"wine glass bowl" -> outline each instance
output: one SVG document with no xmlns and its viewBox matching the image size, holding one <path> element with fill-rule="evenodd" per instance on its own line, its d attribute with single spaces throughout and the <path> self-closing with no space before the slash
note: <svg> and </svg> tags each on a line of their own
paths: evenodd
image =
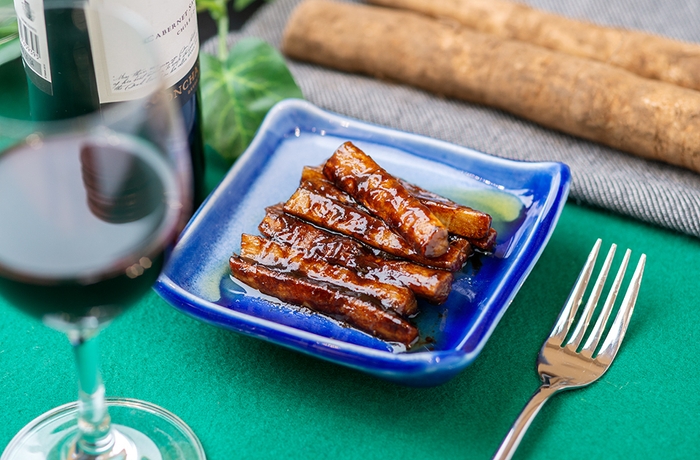
<svg viewBox="0 0 700 460">
<path fill-rule="evenodd" d="M 69 327 L 84 317 L 108 320 L 142 296 L 155 280 L 163 262 L 162 252 L 180 228 L 183 204 L 178 191 L 175 172 L 165 159 L 145 141 L 104 129 L 102 133 L 60 134 L 41 137 L 35 132 L 25 141 L 5 151 L 0 159 L 0 202 L 0 214 L 5 217 L 0 236 L 0 292 L 20 308 L 53 324 L 60 319 Z"/>
<path fill-rule="evenodd" d="M 192 181 L 188 145 L 179 109 L 167 95 L 159 70 L 157 49 L 133 15 L 77 0 L 64 0 L 44 4 L 43 15 L 72 23 L 70 38 L 78 38 L 79 52 L 50 59 L 51 66 L 69 65 L 73 72 L 94 71 L 94 75 L 80 75 L 81 82 L 102 80 L 96 67 L 110 64 L 83 53 L 99 48 L 107 35 L 117 29 L 140 71 L 111 80 L 112 93 L 123 90 L 125 80 L 136 86 L 121 99 L 84 101 L 96 95 L 92 93 L 72 102 L 56 77 L 49 88 L 36 86 L 35 70 L 26 64 L 31 120 L 0 118 L 0 295 L 11 305 L 40 320 L 48 326 L 66 333 L 73 347 L 78 369 L 79 402 L 63 405 L 36 418 L 11 440 L 1 459 L 54 459 L 193 460 L 205 458 L 202 448 L 194 433 L 178 417 L 152 404 L 130 399 L 106 398 L 98 367 L 97 336 L 116 316 L 135 303 L 151 288 L 192 209 Z M 104 37 L 85 24 L 111 24 Z M 48 111 L 36 106 L 49 98 L 55 98 Z M 83 89 L 89 93 L 95 89 L 87 84 Z"/>
</svg>

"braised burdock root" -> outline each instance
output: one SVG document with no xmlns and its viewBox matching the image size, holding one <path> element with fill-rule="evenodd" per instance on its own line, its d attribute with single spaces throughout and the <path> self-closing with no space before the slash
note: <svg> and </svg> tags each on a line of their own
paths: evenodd
<svg viewBox="0 0 700 460">
<path fill-rule="evenodd" d="M 443 303 L 448 297 L 453 279 L 453 275 L 450 271 L 436 269 L 403 260 L 390 259 L 388 254 L 374 252 L 354 239 L 341 235 L 335 234 L 284 213 L 280 205 L 267 208 L 267 213 L 259 227 L 260 232 L 268 238 L 282 242 L 334 264 L 350 268 L 356 271 L 359 276 L 386 283 L 407 287 L 413 291 L 416 296 L 435 304 Z"/>
<path fill-rule="evenodd" d="M 383 220 L 406 240 L 416 252 L 426 257 L 437 257 L 446 253 L 449 246 L 447 229 L 443 225 L 420 201 L 407 192 L 400 182 L 385 171 L 367 155 L 350 142 L 346 142 L 338 148 L 331 158 L 324 165 L 323 172 L 337 187 L 351 195 L 375 215 Z"/>
<path fill-rule="evenodd" d="M 259 236 L 243 234 L 242 237 L 240 257 L 251 262 L 294 273 L 298 273 L 317 281 L 331 283 L 358 293 L 369 295 L 378 299 L 384 308 L 392 310 L 401 315 L 409 317 L 417 313 L 417 303 L 412 291 L 405 287 L 401 287 L 361 277 L 354 271 L 345 267 L 327 263 L 316 256 L 310 255 L 285 244 L 276 242 Z"/>
<path fill-rule="evenodd" d="M 232 256 L 229 262 L 232 275 L 255 289 L 289 303 L 303 306 L 343 321 L 382 340 L 397 342 L 410 346 L 419 335 L 410 319 L 419 313 L 416 296 L 438 305 L 445 302 L 449 296 L 455 272 L 463 267 L 471 253 L 470 239 L 482 251 L 492 251 L 496 235 L 491 226 L 491 217 L 394 177 L 378 166 L 370 157 L 350 143 L 344 143 L 322 167 L 304 167 L 298 190 L 284 203 L 268 207 L 258 229 L 263 236 L 242 234 L 240 254 Z M 400 226 L 422 227 L 421 231 L 408 232 L 411 242 L 396 228 Z M 440 255 L 427 256 L 444 243 L 435 243 L 444 236 L 446 244 Z M 380 204 L 391 197 L 395 198 L 393 206 Z M 384 219 L 400 223 L 393 226 Z M 436 208 L 439 219 L 431 212 Z M 345 189 L 338 188 L 341 182 L 345 184 Z"/>
<path fill-rule="evenodd" d="M 236 256 L 232 256 L 228 262 L 234 277 L 265 294 L 274 296 L 286 302 L 307 307 L 315 311 L 327 314 L 335 318 L 346 322 L 381 339 L 410 345 L 418 336 L 418 331 L 412 324 L 390 311 L 386 311 L 369 296 L 364 296 L 330 284 L 317 282 L 310 279 L 271 269 L 264 266 L 248 262 Z"/>
<path fill-rule="evenodd" d="M 300 247 L 313 255 L 317 255 L 333 264 L 348 266 L 352 266 L 354 258 L 369 254 L 375 254 L 366 246 L 362 245 L 359 241 L 328 231 L 285 213 L 281 204 L 266 208 L 266 215 L 258 227 L 259 231 L 269 238 L 280 241 L 295 247 Z"/>
<path fill-rule="evenodd" d="M 447 229 L 449 233 L 471 239 L 481 240 L 488 235 L 492 219 L 490 215 L 456 203 L 448 199 L 403 180 L 399 179 L 400 184 L 404 187 L 406 191 L 428 208 L 432 213 Z M 351 196 L 338 189 L 333 190 L 332 183 L 326 179 L 322 169 L 307 166 L 302 169 L 302 186 L 308 189 L 317 190 L 342 203 L 353 206 L 362 206 L 353 200 Z"/>
<path fill-rule="evenodd" d="M 343 204 L 317 192 L 306 188 L 302 184 L 284 205 L 284 211 L 300 218 L 342 234 L 352 237 L 366 244 L 395 256 L 404 258 L 428 266 L 453 271 L 461 269 L 471 252 L 471 246 L 467 240 L 460 238 L 452 238 L 448 243 L 448 251 L 440 257 L 429 258 L 417 253 L 404 238 L 396 233 L 382 220 L 360 209 Z"/>
<path fill-rule="evenodd" d="M 443 223 L 450 233 L 464 237 L 470 240 L 473 239 L 479 240 L 487 236 L 491 227 L 492 219 L 490 215 L 456 203 L 443 197 L 402 180 L 401 183 L 407 191 L 417 198 Z"/>
</svg>

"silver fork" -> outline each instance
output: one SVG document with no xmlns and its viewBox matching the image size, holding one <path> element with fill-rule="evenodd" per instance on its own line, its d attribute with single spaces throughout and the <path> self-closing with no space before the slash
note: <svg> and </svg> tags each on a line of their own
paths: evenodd
<svg viewBox="0 0 700 460">
<path fill-rule="evenodd" d="M 537 360 L 537 368 L 542 384 L 533 395 L 516 420 L 495 454 L 494 459 L 510 459 L 514 453 L 526 431 L 546 401 L 553 395 L 562 390 L 579 388 L 588 385 L 601 377 L 609 368 L 619 349 L 631 317 L 640 286 L 646 258 L 645 254 L 642 254 L 618 312 L 600 349 L 594 358 L 594 354 L 603 335 L 604 330 L 619 291 L 630 256 L 631 250 L 627 250 L 610 291 L 594 326 L 580 351 L 582 341 L 602 292 L 616 249 L 616 244 L 612 245 L 588 300 L 570 339 L 564 343 L 583 298 L 587 285 L 592 273 L 602 241 L 598 238 L 549 336 L 543 345 Z"/>
</svg>

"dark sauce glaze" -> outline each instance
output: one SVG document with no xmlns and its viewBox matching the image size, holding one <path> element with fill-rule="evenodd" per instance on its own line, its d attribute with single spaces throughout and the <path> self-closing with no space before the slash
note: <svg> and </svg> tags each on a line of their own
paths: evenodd
<svg viewBox="0 0 700 460">
<path fill-rule="evenodd" d="M 285 302 L 306 307 L 346 322 L 383 340 L 397 342 L 408 346 L 418 338 L 418 330 L 414 325 L 393 312 L 384 310 L 375 300 L 365 294 L 357 293 L 330 283 L 312 280 L 298 272 L 281 272 L 256 264 L 248 262 L 234 255 L 228 260 L 232 274 L 239 280 L 267 295 L 271 295 Z"/>
<path fill-rule="evenodd" d="M 384 283 L 374 280 L 358 276 L 354 271 L 342 266 L 330 264 L 315 256 L 310 256 L 285 244 L 276 242 L 262 237 L 244 234 L 242 238 L 240 255 L 243 259 L 273 268 L 283 272 L 297 272 L 314 280 L 331 283 L 353 291 L 371 296 L 379 300 L 383 307 L 394 311 L 401 315 L 409 317 L 417 313 L 417 303 L 413 294 L 407 287 Z"/>
<path fill-rule="evenodd" d="M 467 240 L 456 238 L 451 239 L 447 253 L 439 257 L 433 258 L 424 257 L 412 249 L 404 239 L 394 232 L 381 220 L 359 210 L 333 200 L 314 191 L 299 187 L 289 200 L 284 205 L 284 211 L 318 225 L 354 238 L 366 244 L 394 255 L 431 267 L 453 271 L 459 270 L 466 261 L 470 250 L 470 246 Z"/>
<path fill-rule="evenodd" d="M 354 269 L 362 276 L 368 277 L 382 282 L 409 287 L 416 295 L 436 304 L 443 303 L 450 291 L 453 276 L 451 272 L 427 267 L 403 260 L 388 258 L 388 254 L 379 252 L 343 235 L 333 233 L 286 214 L 278 206 L 267 208 L 267 213 L 259 227 L 260 232 L 269 238 L 275 239 L 305 251 L 309 255 L 321 258 L 331 263 Z"/>
<path fill-rule="evenodd" d="M 324 164 L 323 170 L 324 175 L 342 190 L 348 193 L 373 213 L 384 221 L 407 241 L 410 247 L 422 256 L 430 258 L 441 256 L 448 251 L 449 246 L 447 229 L 430 211 L 427 207 L 405 190 L 399 181 L 384 170 L 370 157 L 350 142 L 344 142 Z"/>
</svg>

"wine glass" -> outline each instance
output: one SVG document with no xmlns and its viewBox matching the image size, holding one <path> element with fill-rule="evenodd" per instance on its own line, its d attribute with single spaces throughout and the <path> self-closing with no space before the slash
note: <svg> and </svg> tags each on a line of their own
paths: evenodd
<svg viewBox="0 0 700 460">
<path fill-rule="evenodd" d="M 62 32 L 63 40 L 77 44 L 66 55 L 53 57 L 50 63 L 57 66 L 63 58 L 72 62 L 71 90 L 86 92 L 71 97 L 60 77 L 54 78 L 49 89 L 39 87 L 35 69 L 27 69 L 29 90 L 28 119 L 0 117 L 0 295 L 14 306 L 65 333 L 73 347 L 78 371 L 79 401 L 58 407 L 36 418 L 11 440 L 1 459 L 194 460 L 205 458 L 200 442 L 183 421 L 166 410 L 146 402 L 122 398 L 106 398 L 98 367 L 97 335 L 114 318 L 148 291 L 157 277 L 170 249 L 191 211 L 191 171 L 182 119 L 164 89 L 155 47 L 137 18 L 125 11 L 110 10 L 96 2 L 69 1 L 47 2 L 41 14 L 70 23 Z M 92 53 L 105 37 L 91 31 L 88 37 L 86 24 L 109 24 L 109 33 L 117 33 L 138 73 L 119 75 L 119 82 L 100 76 L 96 68 L 109 62 L 98 63 Z M 125 98 L 97 99 L 101 77 L 113 93 L 129 85 L 133 91 Z M 48 117 L 47 106 L 55 113 Z"/>
</svg>

